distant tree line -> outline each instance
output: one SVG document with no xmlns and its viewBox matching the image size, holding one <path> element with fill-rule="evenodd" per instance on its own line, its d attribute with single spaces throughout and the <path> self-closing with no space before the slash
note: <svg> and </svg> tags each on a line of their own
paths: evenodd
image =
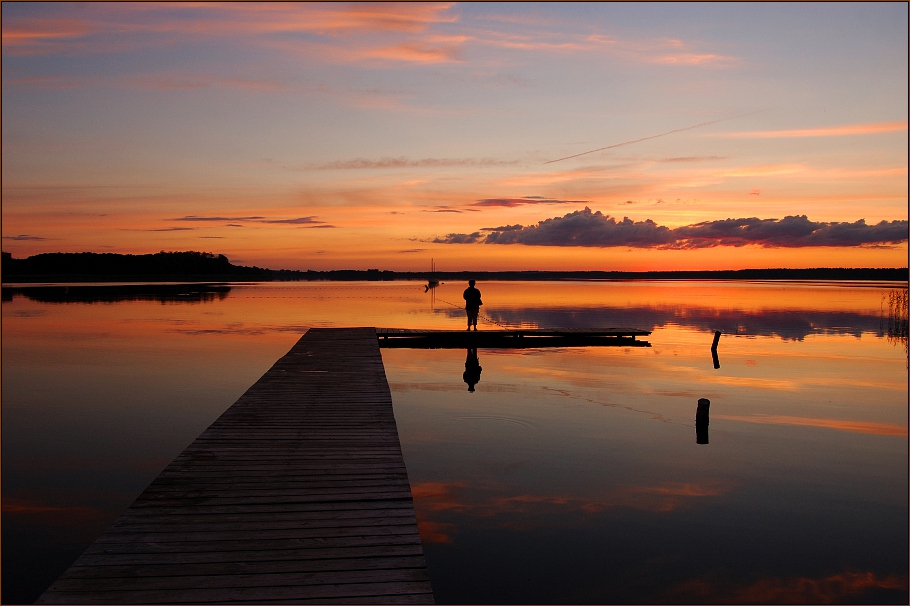
<svg viewBox="0 0 910 606">
<path fill-rule="evenodd" d="M 110 253 L 43 253 L 23 259 L 15 259 L 7 252 L 2 253 L 2 277 L 4 282 L 43 280 L 52 277 L 70 281 L 105 280 L 129 281 L 134 280 L 167 281 L 174 279 L 271 279 L 271 271 L 260 268 L 232 265 L 226 256 L 205 252 L 163 252 L 137 255 Z"/>
<path fill-rule="evenodd" d="M 169 281 L 243 281 L 298 280 L 372 281 L 381 280 L 424 280 L 428 279 L 465 281 L 472 278 L 478 280 L 632 280 L 637 279 L 670 280 L 716 279 L 731 280 L 827 280 L 908 281 L 908 268 L 870 268 L 756 269 L 705 271 L 661 271 L 639 272 L 603 271 L 470 271 L 448 272 L 402 272 L 376 269 L 315 271 L 277 270 L 231 264 L 226 256 L 205 252 L 161 252 L 153 254 L 137 255 L 110 253 L 43 253 L 23 259 L 14 259 L 9 252 L 2 252 L 2 282 Z"/>
</svg>

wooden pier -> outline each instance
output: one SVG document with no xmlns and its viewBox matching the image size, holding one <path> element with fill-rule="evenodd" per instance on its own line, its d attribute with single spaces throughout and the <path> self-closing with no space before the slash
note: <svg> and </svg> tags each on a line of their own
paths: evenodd
<svg viewBox="0 0 910 606">
<path fill-rule="evenodd" d="M 433 597 L 415 519 L 412 499 L 375 328 L 310 329 L 300 341 L 165 469 L 110 528 L 40 597 L 37 603 L 433 603 Z"/>
<path fill-rule="evenodd" d="M 496 348 L 519 349 L 523 348 L 592 346 L 650 347 L 650 343 L 636 339 L 637 336 L 649 336 L 651 331 L 616 329 L 570 329 L 548 330 L 532 328 L 524 329 L 509 329 L 470 331 L 400 329 L 396 328 L 377 328 L 376 331 L 381 348 L 456 348 L 460 349 L 477 348 Z"/>
</svg>

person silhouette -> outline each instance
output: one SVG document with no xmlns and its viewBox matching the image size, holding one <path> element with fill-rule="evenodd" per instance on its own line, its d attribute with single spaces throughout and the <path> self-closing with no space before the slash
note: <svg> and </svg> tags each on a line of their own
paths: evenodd
<svg viewBox="0 0 910 606">
<path fill-rule="evenodd" d="M 467 330 L 470 330 L 473 324 L 475 332 L 477 329 L 477 319 L 479 311 L 479 307 L 483 304 L 481 298 L 481 292 L 475 286 L 475 280 L 472 279 L 468 281 L 469 287 L 464 291 L 463 296 L 465 300 L 465 308 L 467 315 Z"/>
<path fill-rule="evenodd" d="M 463 381 L 468 384 L 468 392 L 475 392 L 475 386 L 480 380 L 482 368 L 479 364 L 476 348 L 468 348 L 465 364 L 465 370 L 463 374 Z"/>
</svg>

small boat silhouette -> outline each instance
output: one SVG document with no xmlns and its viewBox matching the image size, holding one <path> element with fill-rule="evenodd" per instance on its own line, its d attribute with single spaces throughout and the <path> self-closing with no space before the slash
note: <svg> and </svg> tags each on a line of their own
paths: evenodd
<svg viewBox="0 0 910 606">
<path fill-rule="evenodd" d="M 436 270 L 435 265 L 435 261 L 431 258 L 431 274 L 425 287 L 425 292 L 427 292 L 432 288 L 437 287 L 441 282 L 435 277 Z"/>
</svg>

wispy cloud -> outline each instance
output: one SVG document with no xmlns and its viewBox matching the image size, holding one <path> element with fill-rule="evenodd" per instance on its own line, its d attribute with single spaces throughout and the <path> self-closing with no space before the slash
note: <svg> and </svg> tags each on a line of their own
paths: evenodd
<svg viewBox="0 0 910 606">
<path fill-rule="evenodd" d="M 124 84 L 132 87 L 159 90 L 191 90 L 213 88 L 227 88 L 242 89 L 254 92 L 269 92 L 274 93 L 298 91 L 303 88 L 284 83 L 266 80 L 235 77 L 226 78 L 205 74 L 147 74 L 140 77 L 129 78 Z M 119 84 L 115 81 L 110 84 Z"/>
<path fill-rule="evenodd" d="M 677 67 L 734 66 L 740 59 L 704 48 L 704 44 L 666 38 L 622 39 L 608 33 L 567 32 L 548 20 L 538 20 L 521 32 L 504 24 L 511 19 L 492 15 L 477 23 L 463 23 L 454 3 L 212 3 L 125 3 L 110 5 L 85 4 L 77 11 L 61 11 L 55 17 L 5 17 L 3 23 L 3 53 L 13 55 L 110 53 L 170 45 L 176 42 L 222 39 L 316 57 L 329 62 L 382 62 L 396 64 L 430 65 L 468 62 L 467 55 L 487 56 L 491 49 L 552 55 L 591 54 L 609 55 L 625 61 Z"/>
<path fill-rule="evenodd" d="M 2 236 L 2 239 L 6 240 L 19 241 L 43 241 L 47 239 L 42 237 L 30 235 L 21 234 L 16 236 Z"/>
<path fill-rule="evenodd" d="M 514 166 L 520 162 L 516 160 L 502 160 L 491 158 L 429 158 L 413 159 L 402 156 L 400 157 L 386 157 L 375 159 L 356 158 L 348 160 L 340 160 L 318 165 L 310 165 L 304 168 L 326 170 L 388 169 L 407 168 L 489 167 L 500 166 Z"/>
<path fill-rule="evenodd" d="M 658 162 L 665 163 L 684 163 L 710 161 L 725 160 L 726 156 L 686 156 L 684 157 L 671 157 L 658 160 Z"/>
<path fill-rule="evenodd" d="M 289 219 L 264 219 L 259 222 L 263 223 L 282 224 L 304 225 L 323 224 L 325 222 L 317 220 L 315 216 L 310 216 L 306 217 L 301 217 Z"/>
<path fill-rule="evenodd" d="M 22 74 L 10 75 L 4 71 L 3 86 L 42 90 L 94 89 L 101 88 L 170 92 L 188 92 L 206 90 L 236 90 L 251 94 L 287 94 L 324 97 L 354 107 L 414 113 L 441 113 L 437 110 L 415 107 L 407 102 L 406 94 L 401 91 L 336 85 L 327 82 L 297 81 L 292 76 L 264 77 L 261 71 L 250 72 L 246 76 L 241 72 L 228 75 L 176 69 L 171 71 L 160 71 L 135 75 L 80 76 L 52 74 Z M 452 166 L 472 165 L 472 161 L 444 160 L 436 161 L 429 159 L 416 161 L 422 166 L 442 166 L 450 162 Z M 514 165 L 519 161 L 498 161 L 490 159 L 476 160 L 476 165 Z M 345 168 L 341 166 L 305 165 L 302 170 L 313 170 L 319 168 Z M 363 167 L 367 167 L 370 161 L 365 160 Z M 374 167 L 381 168 L 381 161 Z"/>
<path fill-rule="evenodd" d="M 252 221 L 266 219 L 262 216 L 227 217 L 217 216 L 205 216 L 187 215 L 187 216 L 171 219 L 172 220 L 181 221 L 204 222 L 229 222 Z"/>
<path fill-rule="evenodd" d="M 125 48 L 127 42 L 161 45 L 173 44 L 174 36 L 202 38 L 224 36 L 242 38 L 307 33 L 328 37 L 370 33 L 420 33 L 431 24 L 454 21 L 458 17 L 448 12 L 452 5 L 444 3 L 363 3 L 341 4 L 297 3 L 215 3 L 178 4 L 128 3 L 104 6 L 84 5 L 76 16 L 47 18 L 36 17 L 4 19 L 2 36 L 4 52 L 16 54 L 43 54 L 59 52 L 108 52 Z"/>
<path fill-rule="evenodd" d="M 471 208 L 456 208 L 446 205 L 441 206 L 437 206 L 429 209 L 423 209 L 422 213 L 423 212 L 444 213 L 452 213 L 475 212 L 480 212 L 479 209 Z"/>
<path fill-rule="evenodd" d="M 637 221 L 626 218 L 620 220 L 587 207 L 560 217 L 551 218 L 530 226 L 513 225 L 502 228 L 486 228 L 471 234 L 452 233 L 433 239 L 433 243 L 452 243 L 518 244 L 539 246 L 623 247 L 673 249 L 691 249 L 724 246 L 737 247 L 755 245 L 767 248 L 832 247 L 848 247 L 897 244 L 908 241 L 908 220 L 882 221 L 874 225 L 867 225 L 863 219 L 853 222 L 813 222 L 806 216 L 787 216 L 780 220 L 749 218 L 707 221 L 672 229 L 658 224 L 649 219 Z"/>
<path fill-rule="evenodd" d="M 176 221 L 224 223 L 226 227 L 243 227 L 243 222 L 248 222 L 268 224 L 274 224 L 295 225 L 309 227 L 335 227 L 320 220 L 315 216 L 311 216 L 281 219 L 272 219 L 261 215 L 247 216 L 205 216 L 187 215 L 187 216 L 170 219 Z M 156 230 L 161 231 L 185 229 L 195 229 L 193 228 L 169 228 L 166 230 Z"/>
<path fill-rule="evenodd" d="M 731 63 L 737 60 L 733 57 L 710 53 L 695 53 L 681 52 L 683 53 L 667 54 L 658 55 L 650 58 L 649 62 L 658 64 L 669 65 L 698 65 Z"/>
<path fill-rule="evenodd" d="M 626 39 L 604 33 L 582 34 L 567 34 L 555 29 L 550 21 L 535 21 L 531 31 L 517 32 L 484 28 L 471 30 L 470 42 L 478 45 L 516 51 L 564 55 L 591 54 L 610 56 L 632 63 L 646 63 L 679 67 L 701 66 L 722 67 L 736 65 L 740 61 L 738 57 L 711 52 L 696 48 L 693 44 L 677 39 L 656 38 Z M 492 19 L 508 22 L 510 19 Z"/>
<path fill-rule="evenodd" d="M 19 86 L 44 90 L 65 90 L 97 85 L 101 80 L 96 77 L 86 77 L 54 75 L 31 75 L 33 76 L 13 77 L 7 77 L 3 78 L 3 82 L 4 86 Z"/>
<path fill-rule="evenodd" d="M 519 198 L 496 198 L 482 199 L 473 204 L 473 206 L 486 207 L 512 207 L 530 205 L 581 204 L 590 202 L 585 200 L 563 200 L 546 198 L 539 196 L 526 196 Z"/>
<path fill-rule="evenodd" d="M 755 138 L 759 139 L 778 138 L 832 137 L 839 136 L 862 135 L 890 132 L 904 131 L 908 130 L 908 120 L 901 121 L 816 128 L 766 131 L 755 131 L 707 134 L 708 137 L 729 138 Z"/>
<path fill-rule="evenodd" d="M 465 36 L 454 36 L 448 37 L 434 36 L 425 38 L 421 41 L 369 49 L 365 49 L 359 53 L 359 59 L 378 59 L 416 63 L 431 64 L 463 62 L 463 45 L 466 40 Z"/>
</svg>

